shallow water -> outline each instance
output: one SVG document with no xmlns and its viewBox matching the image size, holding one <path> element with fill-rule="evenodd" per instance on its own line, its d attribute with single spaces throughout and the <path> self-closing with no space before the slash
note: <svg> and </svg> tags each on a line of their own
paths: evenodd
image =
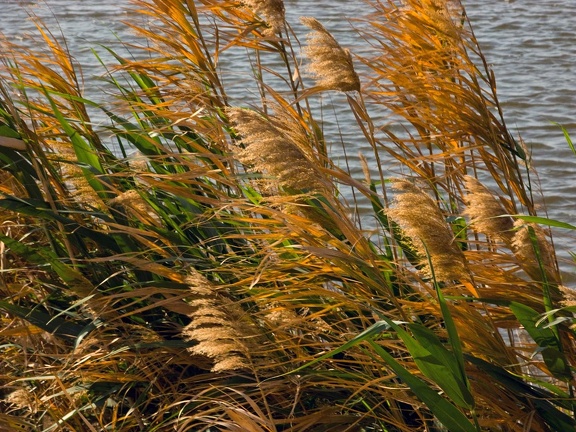
<svg viewBox="0 0 576 432">
<path fill-rule="evenodd" d="M 574 205 L 576 198 L 576 157 L 569 149 L 561 131 L 553 122 L 560 123 L 576 136 L 576 75 L 573 70 L 576 51 L 576 0 L 463 0 L 485 55 L 495 72 L 499 96 L 509 128 L 523 139 L 531 149 L 550 217 L 576 225 L 576 211 Z M 87 79 L 94 73 L 100 73 L 99 65 L 91 50 L 101 44 L 113 47 L 117 42 L 115 34 L 125 41 L 130 41 L 131 35 L 121 21 L 132 18 L 123 8 L 129 0 L 105 0 L 93 1 L 71 0 L 22 1 L 16 0 L 1 0 L 0 30 L 9 38 L 31 44 L 36 42 L 27 34 L 34 26 L 28 14 L 35 13 L 53 29 L 52 23 L 58 22 L 70 48 L 84 68 Z M 297 22 L 297 16 L 314 16 L 324 23 L 345 47 L 355 43 L 354 33 L 340 24 L 342 17 L 352 18 L 363 13 L 366 8 L 360 0 L 285 0 L 286 6 L 291 22 Z M 575 238 L 571 232 L 557 231 L 556 242 L 560 249 L 560 256 L 567 259 Z M 345 138 L 353 141 L 354 129 L 340 123 Z"/>
</svg>

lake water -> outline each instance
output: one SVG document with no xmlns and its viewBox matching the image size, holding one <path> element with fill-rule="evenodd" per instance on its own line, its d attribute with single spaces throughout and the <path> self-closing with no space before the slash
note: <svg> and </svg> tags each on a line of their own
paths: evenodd
<svg viewBox="0 0 576 432">
<path fill-rule="evenodd" d="M 463 0 L 485 55 L 494 70 L 497 79 L 499 96 L 509 128 L 523 139 L 532 151 L 550 217 L 576 225 L 576 157 L 569 149 L 561 131 L 552 122 L 560 123 L 576 136 L 576 74 L 574 70 L 576 55 L 576 0 Z M 33 27 L 27 12 L 32 12 L 49 24 L 57 21 L 66 37 L 71 50 L 83 65 L 86 76 L 101 72 L 91 50 L 100 44 L 114 46 L 116 33 L 124 42 L 132 37 L 121 22 L 131 18 L 123 8 L 129 0 L 51 0 L 39 1 L 1 0 L 0 29 L 10 39 L 31 44 L 36 42 L 27 34 Z M 347 28 L 339 24 L 343 16 L 352 18 L 361 15 L 367 8 L 360 0 L 286 0 L 285 4 L 291 21 L 296 22 L 298 16 L 314 16 L 324 23 L 336 36 L 344 47 L 354 42 L 354 38 Z M 555 235 L 561 258 L 569 259 L 568 251 L 573 249 L 575 236 L 571 232 L 559 231 Z"/>
</svg>

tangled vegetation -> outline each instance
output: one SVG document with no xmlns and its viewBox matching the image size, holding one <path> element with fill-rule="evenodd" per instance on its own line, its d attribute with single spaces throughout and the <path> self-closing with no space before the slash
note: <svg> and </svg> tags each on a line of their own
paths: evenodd
<svg viewBox="0 0 576 432">
<path fill-rule="evenodd" d="M 294 30 L 301 23 L 288 23 L 283 0 L 134 0 L 132 7 L 144 19 L 127 23 L 143 42 L 127 55 L 109 50 L 117 62 L 107 65 L 105 80 L 117 95 L 97 103 L 84 97 L 80 69 L 63 43 L 38 21 L 44 46 L 29 50 L 2 40 L 0 75 L 0 280 L 1 430 L 38 431 L 563 431 L 574 430 L 575 295 L 563 286 L 547 225 L 570 226 L 538 217 L 529 177 L 532 168 L 521 140 L 508 131 L 497 97 L 495 79 L 479 47 L 462 5 L 456 0 L 369 0 L 367 17 L 359 17 L 354 32 L 372 48 L 357 54 L 344 47 L 316 18 L 302 17 L 307 37 Z M 338 131 L 338 123 L 322 121 L 339 99 L 338 115 L 356 119 L 355 142 L 348 142 Z M 244 52 L 242 94 L 225 64 L 232 52 Z M 105 129 L 93 127 L 95 109 L 108 118 Z"/>
</svg>

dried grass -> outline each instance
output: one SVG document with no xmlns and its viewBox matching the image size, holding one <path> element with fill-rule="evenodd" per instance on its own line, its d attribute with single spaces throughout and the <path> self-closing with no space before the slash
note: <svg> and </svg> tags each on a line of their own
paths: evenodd
<svg viewBox="0 0 576 432">
<path fill-rule="evenodd" d="M 317 85 L 303 89 L 296 31 L 290 27 L 281 1 L 201 2 L 173 0 L 136 0 L 139 15 L 150 18 L 149 25 L 129 24 L 146 45 L 131 60 L 123 58 L 109 71 L 121 97 L 110 109 L 113 132 L 126 155 L 137 147 L 136 159 L 110 153 L 94 132 L 82 96 L 80 74 L 68 53 L 42 26 L 38 27 L 48 48 L 43 54 L 5 45 L 0 86 L 0 124 L 11 139 L 0 139 L 2 166 L 0 207 L 5 211 L 0 232 L 1 284 L 2 384 L 11 391 L 2 395 L 0 422 L 23 418 L 31 430 L 60 426 L 72 430 L 287 430 L 296 431 L 361 430 L 426 430 L 437 427 L 438 404 L 423 404 L 422 395 L 438 395 L 452 414 L 494 430 L 551 430 L 558 424 L 566 425 L 574 383 L 543 360 L 551 348 L 537 345 L 553 339 L 556 356 L 574 368 L 574 336 L 569 313 L 542 331 L 547 337 L 519 341 L 519 329 L 531 325 L 509 305 L 520 304 L 539 313 L 574 304 L 573 296 L 561 284 L 550 237 L 539 227 L 504 215 L 535 212 L 526 175 L 524 148 L 508 133 L 495 90 L 495 82 L 458 1 L 430 0 L 370 1 L 374 15 L 363 19 L 369 30 L 360 34 L 376 49 L 372 55 L 350 53 L 313 17 L 302 21 L 311 30 L 304 53 Z M 363 171 L 338 168 L 349 153 L 335 154 L 329 132 L 314 106 L 328 109 L 322 91 L 347 92 L 350 114 L 360 128 L 354 142 L 370 146 L 374 157 L 361 160 Z M 237 49 L 248 50 L 254 94 L 261 96 L 251 108 L 231 106 L 219 65 Z M 475 405 L 457 404 L 442 379 L 450 370 L 471 393 Z M 405 178 L 390 182 L 392 160 Z M 412 389 L 397 371 L 404 371 L 420 385 Z M 362 83 L 353 62 L 366 66 Z M 381 121 L 387 114 L 397 127 L 390 128 Z M 83 183 L 72 184 L 72 174 Z"/>
</svg>

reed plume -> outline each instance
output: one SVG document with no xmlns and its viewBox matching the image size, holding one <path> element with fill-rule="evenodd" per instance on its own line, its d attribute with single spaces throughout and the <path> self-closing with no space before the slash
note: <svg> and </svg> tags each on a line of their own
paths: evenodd
<svg viewBox="0 0 576 432">
<path fill-rule="evenodd" d="M 265 36 L 277 34 L 284 28 L 285 18 L 285 8 L 283 0 L 243 0 L 243 4 L 249 8 L 257 15 L 261 16 L 265 22 L 269 27 L 263 32 Z"/>
<path fill-rule="evenodd" d="M 545 231 L 541 226 L 518 219 L 514 223 L 514 228 L 515 232 L 512 241 L 511 246 L 519 264 L 522 268 L 533 280 L 538 281 L 558 284 L 560 280 L 557 268 L 555 255 L 553 247 L 547 238 Z"/>
<path fill-rule="evenodd" d="M 405 180 L 394 180 L 393 187 L 399 192 L 394 200 L 393 205 L 388 211 L 388 215 L 399 224 L 416 248 L 421 259 L 422 272 L 427 276 L 431 276 L 432 272 L 428 262 L 429 257 L 435 277 L 439 281 L 469 280 L 469 276 L 466 268 L 464 256 L 455 241 L 454 235 L 444 216 L 434 201 L 428 195 L 411 183 Z"/>
<path fill-rule="evenodd" d="M 484 186 L 475 178 L 468 176 L 464 179 L 468 193 L 465 198 L 467 206 L 463 213 L 470 218 L 470 224 L 478 231 L 490 237 L 501 240 L 514 254 L 519 265 L 533 280 L 542 281 L 544 277 L 547 282 L 559 283 L 559 279 L 553 247 L 547 239 L 544 230 L 537 224 L 527 223 L 520 219 L 513 221 L 501 202 Z"/>
<path fill-rule="evenodd" d="M 130 189 L 120 194 L 108 202 L 108 205 L 114 208 L 118 208 L 127 213 L 129 216 L 139 220 L 144 223 L 151 225 L 160 225 L 160 220 L 151 206 L 147 203 L 136 189 Z"/>
<path fill-rule="evenodd" d="M 273 177 L 267 181 L 275 182 L 287 191 L 294 192 L 323 191 L 327 189 L 328 184 L 323 178 L 317 166 L 311 161 L 290 136 L 279 127 L 273 124 L 271 120 L 252 110 L 236 108 L 229 108 L 227 113 L 236 130 L 240 135 L 243 148 L 239 146 L 236 151 L 237 158 L 252 171 L 263 173 Z"/>
<path fill-rule="evenodd" d="M 306 55 L 310 61 L 308 68 L 315 78 L 319 88 L 327 90 L 334 90 L 343 92 L 360 91 L 360 79 L 355 71 L 350 51 L 341 47 L 334 37 L 330 34 L 320 22 L 314 18 L 310 17 L 302 17 L 301 22 L 312 30 L 308 36 L 308 43 L 305 50 Z"/>
<path fill-rule="evenodd" d="M 483 185 L 476 178 L 469 176 L 465 176 L 465 186 L 468 192 L 464 199 L 467 205 L 463 214 L 469 217 L 471 226 L 479 232 L 502 241 L 510 248 L 513 236 L 513 221 L 510 217 L 506 216 L 510 212 L 507 212 L 500 201 Z"/>
<path fill-rule="evenodd" d="M 204 356 L 214 360 L 212 371 L 217 372 L 246 368 L 249 364 L 250 353 L 255 351 L 254 337 L 256 332 L 239 305 L 231 301 L 217 292 L 207 279 L 197 272 L 185 279 L 194 298 L 187 303 L 194 309 L 190 314 L 191 322 L 184 328 L 183 333 L 185 339 L 197 342 L 188 350 L 194 354 Z"/>
<path fill-rule="evenodd" d="M 563 286 L 562 285 L 558 287 L 558 288 L 561 293 L 563 297 L 563 299 L 561 303 L 563 307 L 570 307 L 575 308 L 576 306 L 576 293 L 574 289 L 569 287 Z M 572 329 L 576 328 L 576 324 L 572 324 Z"/>
</svg>

